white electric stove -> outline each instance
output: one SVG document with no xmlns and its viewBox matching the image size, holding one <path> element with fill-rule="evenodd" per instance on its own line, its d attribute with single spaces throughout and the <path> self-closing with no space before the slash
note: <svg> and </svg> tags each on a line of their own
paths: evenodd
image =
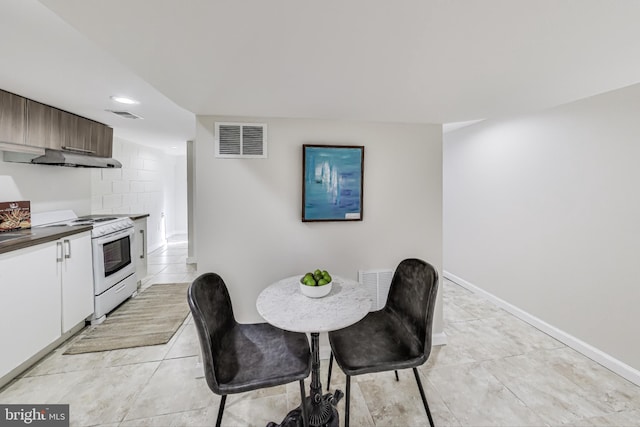
<svg viewBox="0 0 640 427">
<path fill-rule="evenodd" d="M 137 290 L 136 266 L 132 256 L 133 251 L 134 227 L 133 222 L 130 218 L 105 215 L 94 215 L 79 217 L 72 211 L 68 210 L 32 214 L 32 226 L 48 227 L 59 226 L 89 225 L 93 227 L 91 231 L 93 267 L 94 307 L 94 315 L 89 319 L 93 324 L 102 322 L 107 314 L 128 298 L 135 295 Z"/>
</svg>

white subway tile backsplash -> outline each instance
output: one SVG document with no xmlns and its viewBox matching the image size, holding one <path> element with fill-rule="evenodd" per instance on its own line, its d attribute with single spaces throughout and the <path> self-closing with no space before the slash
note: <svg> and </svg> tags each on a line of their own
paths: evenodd
<svg viewBox="0 0 640 427">
<path fill-rule="evenodd" d="M 138 157 L 132 157 L 131 162 L 131 168 L 136 170 L 140 170 L 143 169 L 144 165 L 144 160 Z"/>
<path fill-rule="evenodd" d="M 120 194 L 109 194 L 103 196 L 103 208 L 105 209 L 109 209 L 118 208 L 122 207 L 122 195 Z"/>
<path fill-rule="evenodd" d="M 145 190 L 145 182 L 139 181 L 131 181 L 130 184 L 130 191 L 133 193 L 143 193 Z"/>
<path fill-rule="evenodd" d="M 92 211 L 93 214 L 101 215 L 110 214 L 114 213 L 112 209 L 100 209 L 98 210 Z"/>
<path fill-rule="evenodd" d="M 161 182 L 157 181 L 151 181 L 149 182 L 145 182 L 145 192 L 158 192 L 162 191 L 163 187 Z"/>
<path fill-rule="evenodd" d="M 136 180 L 138 175 L 136 169 L 122 167 L 122 180 L 125 181 L 132 181 Z"/>
<path fill-rule="evenodd" d="M 138 173 L 138 178 L 139 180 L 148 181 L 161 181 L 162 176 L 160 172 L 159 171 L 155 171 L 139 170 Z"/>
<path fill-rule="evenodd" d="M 127 181 L 113 181 L 112 184 L 112 192 L 118 194 L 124 193 L 128 193 L 130 191 L 129 186 L 129 182 Z"/>
<path fill-rule="evenodd" d="M 100 180 L 96 185 L 92 185 L 92 194 L 95 195 L 101 195 L 99 196 L 110 194 L 112 193 L 112 181 L 104 181 Z"/>
<path fill-rule="evenodd" d="M 143 167 L 145 170 L 156 171 L 161 170 L 161 166 L 159 162 L 155 160 L 147 159 L 145 159 L 143 163 Z"/>
<path fill-rule="evenodd" d="M 102 179 L 103 181 L 108 180 L 120 180 L 122 179 L 122 175 L 121 168 L 108 168 L 106 169 L 102 169 Z"/>
<path fill-rule="evenodd" d="M 171 232 L 172 226 L 163 222 L 171 220 L 172 208 L 165 206 L 174 202 L 173 197 L 167 194 L 167 187 L 171 192 L 174 187 L 174 177 L 176 166 L 176 159 L 159 150 L 133 143 L 118 141 L 113 150 L 113 157 L 119 160 L 124 166 L 119 169 L 100 169 L 91 171 L 92 198 L 91 203 L 91 212 L 95 214 L 141 214 L 145 213 L 150 215 L 148 222 L 150 242 L 158 243 L 166 231 Z M 161 213 L 167 209 L 167 218 L 163 221 Z"/>
<path fill-rule="evenodd" d="M 103 209 L 103 205 L 102 196 L 100 195 L 93 195 L 92 198 L 91 211 L 94 212 Z"/>
<path fill-rule="evenodd" d="M 149 213 L 149 212 L 144 210 L 144 205 L 141 203 L 135 203 L 130 205 L 130 213 L 138 214 L 145 213 Z"/>
</svg>

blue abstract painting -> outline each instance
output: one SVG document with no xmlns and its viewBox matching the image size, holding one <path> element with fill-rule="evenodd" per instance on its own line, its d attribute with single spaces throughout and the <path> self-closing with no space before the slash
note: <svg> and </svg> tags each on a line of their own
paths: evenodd
<svg viewBox="0 0 640 427">
<path fill-rule="evenodd" d="M 302 221 L 327 221 L 362 220 L 362 204 L 363 172 L 364 146 L 357 146 L 303 145 L 303 196 Z"/>
</svg>

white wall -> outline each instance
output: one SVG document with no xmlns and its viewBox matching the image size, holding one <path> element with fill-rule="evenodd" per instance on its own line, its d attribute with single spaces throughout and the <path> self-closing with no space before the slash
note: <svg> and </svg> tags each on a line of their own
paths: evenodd
<svg viewBox="0 0 640 427">
<path fill-rule="evenodd" d="M 178 192 L 186 193 L 186 165 L 177 165 L 186 162 L 185 156 L 171 156 L 160 150 L 119 139 L 114 139 L 113 150 L 113 157 L 121 162 L 123 167 L 119 169 L 92 169 L 91 180 L 92 187 L 91 208 L 93 214 L 136 214 L 147 213 L 148 246 L 150 251 L 165 243 L 165 239 L 177 230 L 186 230 L 186 200 L 182 203 L 180 198 L 175 197 Z"/>
<path fill-rule="evenodd" d="M 637 187 L 640 182 L 640 125 L 638 105 L 640 84 L 535 114 L 503 120 L 485 122 L 444 135 L 444 269 L 636 369 L 640 369 L 640 342 L 637 338 L 640 314 L 640 192 Z"/>
<path fill-rule="evenodd" d="M 214 159 L 214 117 L 202 116 L 197 118 L 196 163 L 196 252 L 199 273 L 212 271 L 220 274 L 228 285 L 237 319 L 242 322 L 262 321 L 255 308 L 255 301 L 261 290 L 276 280 L 317 268 L 324 268 L 334 274 L 356 280 L 358 269 L 395 268 L 402 259 L 412 257 L 424 258 L 441 271 L 442 247 L 442 127 L 433 125 L 407 125 L 285 119 L 235 118 L 216 118 L 221 121 L 267 122 L 269 159 Z M 301 223 L 302 147 L 304 143 L 365 145 L 363 222 Z M 434 334 L 442 331 L 441 304 L 434 323 Z"/>
<path fill-rule="evenodd" d="M 187 191 L 187 159 L 185 154 L 181 156 L 175 156 L 174 197 L 174 201 L 172 204 L 174 208 L 173 213 L 173 234 L 186 234 L 188 230 L 188 218 L 187 214 L 188 210 Z"/>
<path fill-rule="evenodd" d="M 16 188 L 22 199 L 31 201 L 31 212 L 38 212 L 66 209 L 71 209 L 80 215 L 90 214 L 91 208 L 91 188 L 90 169 L 64 167 L 6 162 L 2 161 L 2 153 L 0 151 L 0 201 L 14 201 L 6 199 L 16 197 Z"/>
</svg>

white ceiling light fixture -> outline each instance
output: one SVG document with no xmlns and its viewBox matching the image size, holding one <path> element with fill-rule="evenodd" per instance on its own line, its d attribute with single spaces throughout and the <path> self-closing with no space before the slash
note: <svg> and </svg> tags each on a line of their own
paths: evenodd
<svg viewBox="0 0 640 427">
<path fill-rule="evenodd" d="M 139 101 L 126 97 L 120 96 L 111 96 L 110 98 L 114 101 L 123 104 L 132 105 L 139 104 Z"/>
</svg>

